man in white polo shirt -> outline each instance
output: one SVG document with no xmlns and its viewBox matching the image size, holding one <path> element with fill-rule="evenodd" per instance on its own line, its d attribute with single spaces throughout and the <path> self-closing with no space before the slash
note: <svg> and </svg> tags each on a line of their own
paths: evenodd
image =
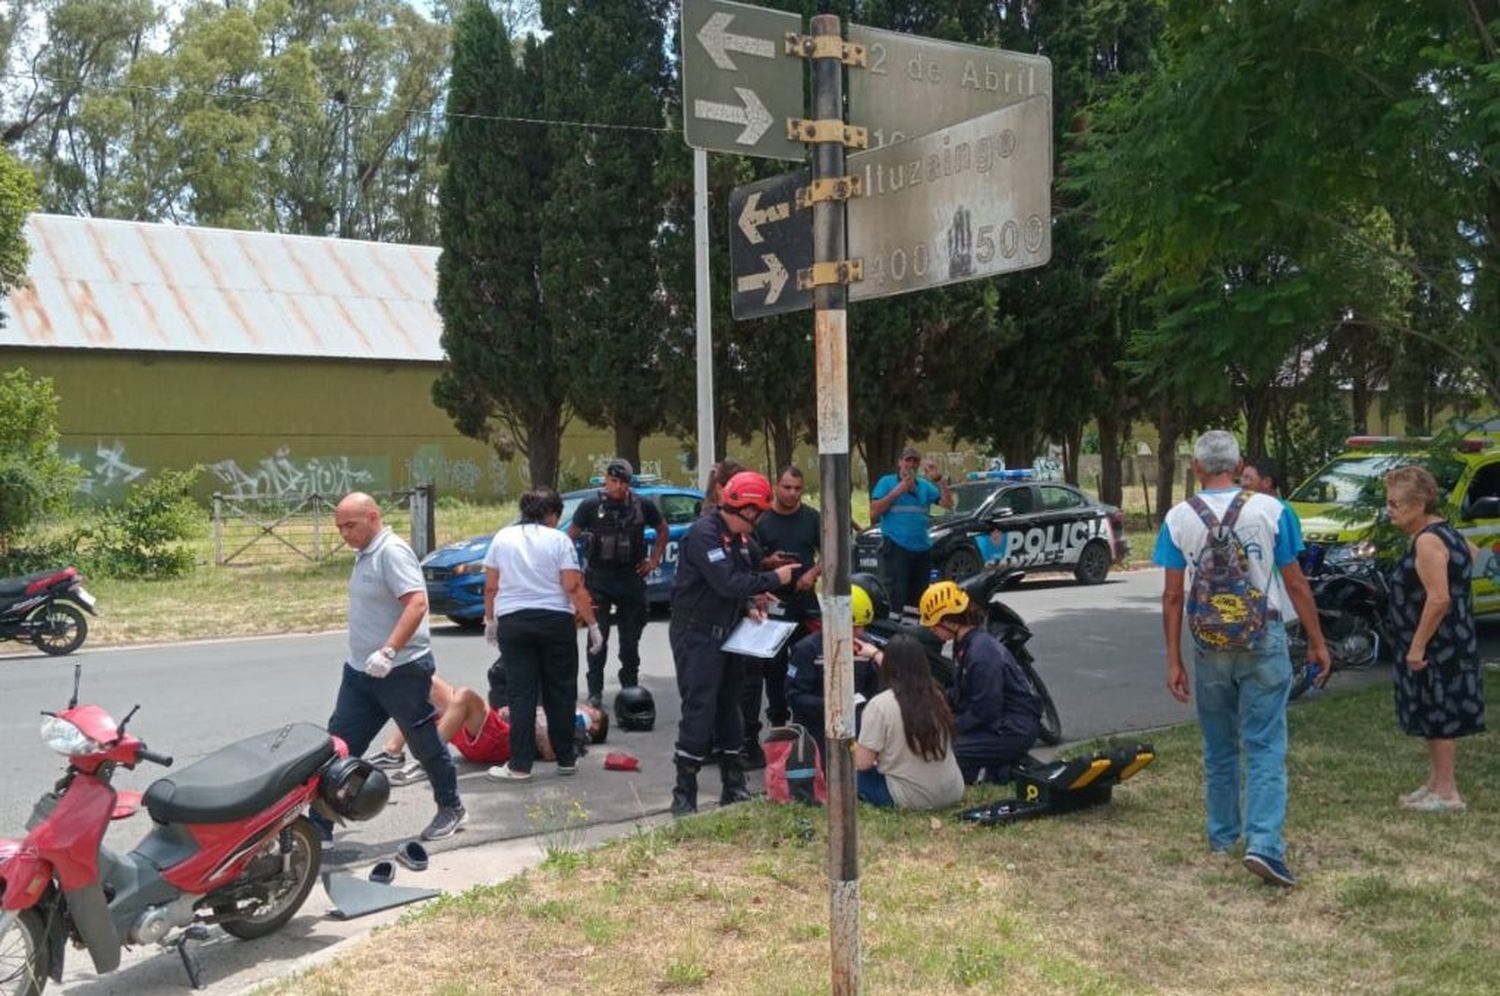
<svg viewBox="0 0 1500 996">
<path fill-rule="evenodd" d="M 435 666 L 430 647 L 426 589 L 417 558 L 407 543 L 383 525 L 378 505 L 370 495 L 356 492 L 344 497 L 335 509 L 335 522 L 345 542 L 356 551 L 350 586 L 349 615 L 349 653 L 342 670 L 342 680 L 328 730 L 345 741 L 352 756 L 361 756 L 388 719 L 394 721 L 430 779 L 438 811 L 421 835 L 424 840 L 444 839 L 458 830 L 467 815 L 458 795 L 456 767 L 437 730 L 437 713 L 429 699 Z"/>
</svg>

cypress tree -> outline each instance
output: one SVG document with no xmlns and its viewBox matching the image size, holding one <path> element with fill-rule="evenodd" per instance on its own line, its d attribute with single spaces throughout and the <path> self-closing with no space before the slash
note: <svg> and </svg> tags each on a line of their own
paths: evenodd
<svg viewBox="0 0 1500 996">
<path fill-rule="evenodd" d="M 544 319 L 540 278 L 543 235 L 541 207 L 547 197 L 549 156 L 536 124 L 493 120 L 495 116 L 536 119 L 540 95 L 540 46 L 532 39 L 516 49 L 502 23 L 482 0 L 470 0 L 455 22 L 447 127 L 441 148 L 446 168 L 438 191 L 442 251 L 438 265 L 437 306 L 444 323 L 442 342 L 449 365 L 433 386 L 433 397 L 464 434 L 489 443 L 504 457 L 514 448 L 526 455 L 533 484 L 557 484 L 562 433 L 568 417 L 550 324 Z"/>
</svg>

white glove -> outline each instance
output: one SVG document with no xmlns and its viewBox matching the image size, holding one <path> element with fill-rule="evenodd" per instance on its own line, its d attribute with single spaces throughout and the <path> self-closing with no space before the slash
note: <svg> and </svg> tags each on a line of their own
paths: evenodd
<svg viewBox="0 0 1500 996">
<path fill-rule="evenodd" d="M 598 623 L 596 622 L 588 625 L 588 652 L 595 654 L 601 652 L 604 646 L 604 636 Z"/>
<path fill-rule="evenodd" d="M 493 646 L 498 646 L 497 625 L 497 620 L 493 617 L 486 620 L 484 626 L 484 637 L 486 642 Z"/>
<path fill-rule="evenodd" d="M 370 654 L 365 661 L 365 673 L 372 678 L 384 678 L 389 674 L 394 664 L 393 658 L 387 656 L 383 648 Z"/>
</svg>

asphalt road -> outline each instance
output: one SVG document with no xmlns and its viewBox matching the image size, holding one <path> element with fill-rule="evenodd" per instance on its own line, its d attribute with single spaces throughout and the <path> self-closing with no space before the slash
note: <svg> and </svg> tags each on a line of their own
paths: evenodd
<svg viewBox="0 0 1500 996">
<path fill-rule="evenodd" d="M 337 686 L 345 634 L 325 634 L 116 649 L 89 649 L 62 660 L 27 654 L 0 657 L 0 743 L 6 752 L 6 773 L 0 788 L 0 835 L 20 833 L 35 798 L 56 778 L 60 762 L 37 739 L 38 712 L 65 706 L 71 687 L 73 662 L 83 663 L 82 701 L 98 703 L 120 718 L 136 702 L 142 707 L 129 728 L 156 750 L 174 755 L 179 767 L 235 739 L 294 721 L 326 722 Z M 1101 586 L 1082 589 L 1069 580 L 1031 579 L 1004 597 L 1032 626 L 1038 668 L 1054 695 L 1068 740 L 1160 726 L 1192 719 L 1192 707 L 1176 703 L 1165 693 L 1158 608 L 1160 573 L 1151 570 L 1117 575 Z M 653 733 L 611 732 L 608 743 L 583 758 L 577 778 L 560 781 L 549 765 L 538 763 L 536 780 L 523 786 L 490 782 L 479 767 L 460 763 L 460 785 L 470 816 L 465 830 L 440 848 L 553 831 L 575 798 L 593 820 L 616 821 L 666 808 L 672 775 L 670 759 L 678 711 L 664 618 L 654 618 L 643 639 L 643 681 L 655 694 L 660 719 Z M 390 805 L 376 820 L 340 831 L 324 859 L 332 864 L 377 858 L 420 831 L 434 811 L 429 787 L 417 785 L 394 790 Z M 478 635 L 442 624 L 433 628 L 439 670 L 451 680 L 483 690 L 493 652 Z M 625 750 L 641 758 L 640 773 L 605 772 L 601 765 L 606 750 Z M 109 842 L 128 848 L 148 827 L 142 814 L 112 827 Z M 144 789 L 160 771 L 146 767 L 117 775 L 118 787 Z M 1500 628 L 1491 623 L 1484 630 L 1486 656 L 1500 656 Z M 701 795 L 710 799 L 717 791 L 717 775 L 705 772 Z M 1350 676 L 1338 684 L 1349 688 L 1361 679 Z"/>
</svg>

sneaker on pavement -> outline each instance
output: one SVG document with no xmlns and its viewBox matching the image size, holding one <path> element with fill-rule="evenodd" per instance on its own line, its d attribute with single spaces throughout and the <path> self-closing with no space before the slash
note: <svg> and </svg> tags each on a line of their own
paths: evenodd
<svg viewBox="0 0 1500 996">
<path fill-rule="evenodd" d="M 576 774 L 578 769 L 576 762 L 569 764 L 563 764 L 559 763 L 557 767 L 557 773 L 561 776 L 571 776 Z"/>
<path fill-rule="evenodd" d="M 489 778 L 501 781 L 508 781 L 523 782 L 531 780 L 533 776 L 531 772 L 517 772 L 507 764 L 492 766 L 486 771 Z"/>
<path fill-rule="evenodd" d="M 440 808 L 432 820 L 420 835 L 423 840 L 437 840 L 451 836 L 466 822 L 466 809 L 461 805 Z"/>
<path fill-rule="evenodd" d="M 389 780 L 392 786 L 400 787 L 425 781 L 428 776 L 421 763 L 417 761 L 413 761 L 390 773 Z"/>
<path fill-rule="evenodd" d="M 368 756 L 367 760 L 375 767 L 379 769 L 398 769 L 406 764 L 406 756 L 404 751 L 393 752 L 385 750 L 381 750 Z"/>
<path fill-rule="evenodd" d="M 1265 855 L 1254 853 L 1247 853 L 1243 860 L 1245 867 L 1250 871 L 1269 883 L 1289 888 L 1296 885 L 1296 878 L 1290 870 L 1281 860 Z"/>
</svg>

